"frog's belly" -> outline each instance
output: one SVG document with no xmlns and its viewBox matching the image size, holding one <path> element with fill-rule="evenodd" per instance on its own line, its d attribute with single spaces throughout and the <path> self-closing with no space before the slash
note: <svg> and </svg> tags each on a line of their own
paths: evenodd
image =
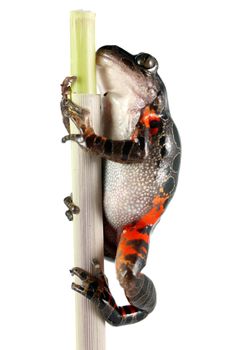
<svg viewBox="0 0 233 350">
<path fill-rule="evenodd" d="M 156 164 L 155 160 L 149 160 L 145 162 L 137 164 L 123 164 L 110 161 L 105 161 L 104 172 L 104 207 L 105 215 L 109 223 L 116 229 L 137 220 L 151 209 L 153 199 L 158 189 L 158 184 L 156 180 L 157 174 Z"/>
</svg>

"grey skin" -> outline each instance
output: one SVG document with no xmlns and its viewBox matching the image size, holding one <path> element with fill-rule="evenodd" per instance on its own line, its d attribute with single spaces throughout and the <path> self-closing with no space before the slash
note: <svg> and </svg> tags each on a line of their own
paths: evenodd
<svg viewBox="0 0 233 350">
<path fill-rule="evenodd" d="M 177 129 L 170 115 L 165 87 L 157 72 L 158 64 L 153 56 L 143 53 L 136 55 L 132 55 L 117 46 L 104 46 L 97 51 L 97 81 L 99 90 L 102 96 L 102 115 L 104 126 L 104 137 L 96 135 L 94 131 L 89 125 L 84 110 L 72 103 L 68 97 L 72 78 L 66 78 L 62 85 L 62 96 L 61 108 L 65 126 L 69 132 L 69 119 L 73 120 L 80 131 L 78 135 L 69 134 L 63 138 L 63 142 L 70 140 L 77 142 L 82 148 L 103 158 L 103 201 L 104 219 L 105 256 L 116 261 L 116 267 L 117 277 L 132 307 L 117 307 L 105 279 L 93 276 L 79 268 L 73 268 L 72 273 L 78 275 L 82 281 L 85 274 L 85 287 L 73 284 L 72 288 L 88 298 L 97 305 L 105 320 L 114 325 L 120 325 L 134 323 L 143 319 L 154 309 L 156 301 L 156 295 L 153 283 L 146 275 L 141 272 L 146 263 L 148 251 L 148 244 L 142 239 L 130 239 L 126 237 L 130 230 L 138 234 L 140 222 L 140 232 L 148 236 L 159 219 L 158 211 L 162 213 L 175 192 L 178 177 L 181 149 L 180 141 Z M 151 123 L 149 129 L 142 123 L 140 118 L 148 105 L 152 107 L 159 116 L 159 123 L 157 135 L 152 133 L 154 127 Z M 142 227 L 142 220 L 151 210 L 155 212 L 155 221 Z M 124 245 L 129 246 L 137 253 L 125 255 L 123 251 Z M 72 207 L 74 213 L 77 208 L 73 207 L 71 200 L 67 200 L 71 215 L 66 215 L 72 219 Z M 154 198 L 166 199 L 163 207 L 155 203 Z M 136 132 L 137 137 L 131 137 Z"/>
</svg>

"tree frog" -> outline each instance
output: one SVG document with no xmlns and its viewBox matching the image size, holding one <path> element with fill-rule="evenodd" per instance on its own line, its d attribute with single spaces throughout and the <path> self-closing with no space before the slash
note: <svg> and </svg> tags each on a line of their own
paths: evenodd
<svg viewBox="0 0 233 350">
<path fill-rule="evenodd" d="M 153 282 L 142 271 L 146 264 L 151 233 L 172 198 L 176 188 L 179 170 L 181 153 L 181 144 L 177 128 L 170 115 L 166 91 L 165 87 L 158 73 L 158 61 L 148 53 L 131 54 L 117 46 L 103 46 L 96 52 L 97 74 L 97 80 L 102 99 L 103 120 L 105 125 L 103 135 L 97 135 L 88 121 L 88 117 L 85 110 L 71 101 L 70 94 L 74 77 L 67 77 L 62 84 L 62 92 L 61 109 L 64 123 L 69 134 L 63 138 L 63 143 L 70 139 L 78 143 L 82 149 L 103 158 L 103 199 L 104 221 L 104 255 L 115 262 L 117 277 L 130 305 L 118 306 L 115 301 L 108 286 L 107 279 L 101 270 L 98 260 L 93 261 L 96 272 L 92 275 L 79 267 L 72 268 L 71 273 L 78 276 L 82 282 L 79 286 L 73 282 L 72 288 L 96 304 L 100 312 L 106 321 L 112 325 L 116 326 L 132 324 L 142 320 L 154 309 L 156 302 L 156 292 Z M 68 215 L 71 220 L 73 214 L 78 213 L 78 208 L 73 203 L 71 197 L 66 197 L 66 203 L 69 208 Z M 70 134 L 69 123 L 70 119 L 74 122 L 79 130 L 79 134 Z"/>
</svg>

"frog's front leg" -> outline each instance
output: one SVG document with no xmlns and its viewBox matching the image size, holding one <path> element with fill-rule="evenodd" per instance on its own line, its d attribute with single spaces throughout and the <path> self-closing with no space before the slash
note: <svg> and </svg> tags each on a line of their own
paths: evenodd
<svg viewBox="0 0 233 350">
<path fill-rule="evenodd" d="M 69 140 L 75 141 L 83 148 L 103 158 L 115 161 L 116 162 L 128 163 L 141 162 L 146 158 L 147 154 L 147 141 L 144 136 L 138 137 L 137 141 L 131 140 L 115 140 L 107 139 L 106 137 L 97 135 L 94 132 L 92 128 L 87 128 L 84 133 L 76 134 L 70 134 L 62 138 L 62 142 L 64 143 Z"/>
<path fill-rule="evenodd" d="M 102 136 L 96 135 L 93 129 L 90 125 L 88 115 L 88 111 L 76 105 L 64 93 L 61 103 L 61 109 L 63 117 L 63 121 L 68 132 L 70 132 L 69 124 L 69 120 L 72 120 L 80 132 L 77 134 L 70 134 L 62 138 L 62 143 L 71 140 L 77 142 L 81 147 L 96 154 L 97 155 L 107 159 L 113 160 L 117 162 L 125 162 L 129 163 L 142 161 L 147 156 L 148 150 L 148 132 L 143 132 L 136 128 L 134 134 L 138 136 L 128 140 L 112 140 Z"/>
</svg>

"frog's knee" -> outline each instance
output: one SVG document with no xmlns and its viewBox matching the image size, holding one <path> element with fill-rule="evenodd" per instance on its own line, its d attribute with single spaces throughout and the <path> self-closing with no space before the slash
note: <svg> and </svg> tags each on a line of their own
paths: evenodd
<svg viewBox="0 0 233 350">
<path fill-rule="evenodd" d="M 156 304 L 156 291 L 152 281 L 145 275 L 141 273 L 135 275 L 132 268 L 125 266 L 125 267 L 117 271 L 117 276 L 121 286 L 123 287 L 126 295 L 130 303 L 136 307 L 149 313 L 153 310 Z"/>
<path fill-rule="evenodd" d="M 132 267 L 124 264 L 124 265 L 117 269 L 117 278 L 121 286 L 126 292 L 127 294 L 135 290 L 135 289 L 137 285 L 137 277 L 133 271 Z"/>
</svg>

